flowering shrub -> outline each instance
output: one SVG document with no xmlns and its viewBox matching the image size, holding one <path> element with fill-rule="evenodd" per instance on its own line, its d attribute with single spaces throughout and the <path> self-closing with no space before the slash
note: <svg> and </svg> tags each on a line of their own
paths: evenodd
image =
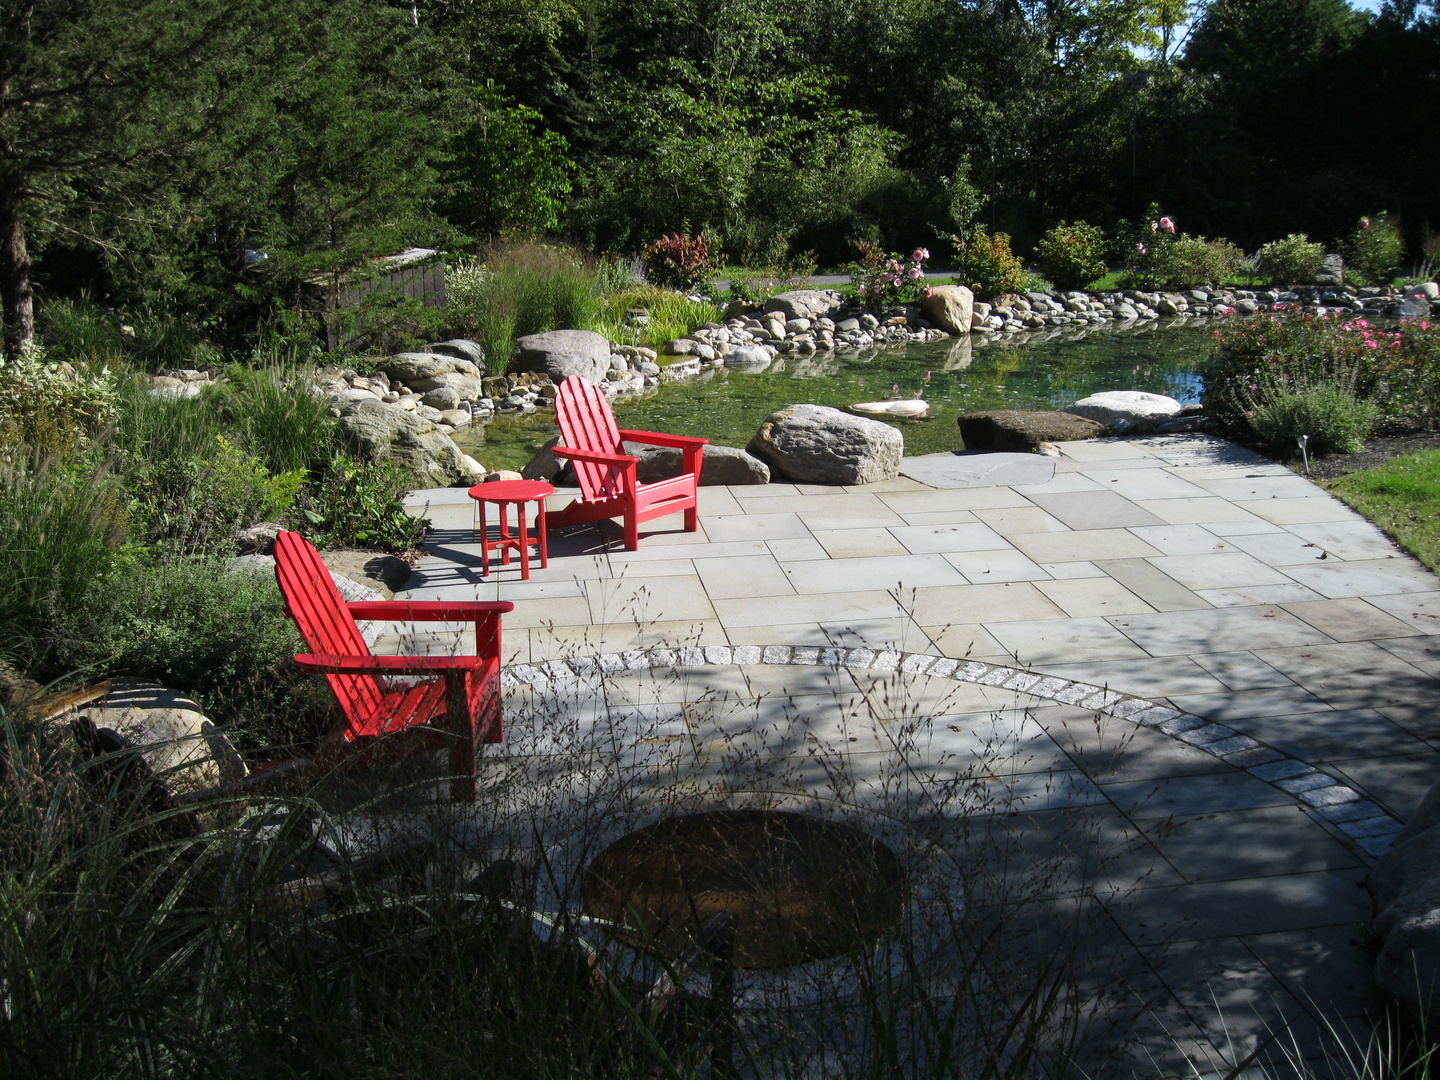
<svg viewBox="0 0 1440 1080">
<path fill-rule="evenodd" d="M 1273 241 L 1262 246 L 1256 254 L 1256 266 L 1258 271 L 1271 279 L 1272 284 L 1281 285 L 1305 284 L 1313 282 L 1323 269 L 1324 249 L 1320 244 L 1310 242 L 1306 234 L 1291 234 L 1284 239 Z"/>
<path fill-rule="evenodd" d="M 861 302 L 868 308 L 877 312 L 892 305 L 918 302 L 921 297 L 932 295 L 932 290 L 925 282 L 924 262 L 929 258 L 929 249 L 917 248 L 907 257 L 896 254 L 885 254 L 878 246 L 857 240 L 861 260 L 850 268 L 852 283 Z"/>
<path fill-rule="evenodd" d="M 1245 255 L 1241 249 L 1223 239 L 1209 240 L 1180 233 L 1173 219 L 1163 214 L 1158 205 L 1152 204 L 1144 220 L 1121 230 L 1117 243 L 1117 252 L 1125 268 L 1125 285 L 1136 288 L 1189 287 L 1219 283 L 1236 274 L 1244 263 Z"/>
<path fill-rule="evenodd" d="M 705 281 L 712 264 L 710 246 L 703 230 L 692 238 L 688 233 L 673 232 L 654 241 L 644 249 L 642 255 L 648 279 L 657 284 L 685 291 L 693 290 Z"/>
<path fill-rule="evenodd" d="M 1027 281 L 1023 265 L 1018 257 L 1012 253 L 1008 234 L 1001 232 L 991 234 L 978 227 L 967 236 L 950 236 L 958 257 L 962 280 L 973 289 L 978 299 L 987 300 L 996 296 L 1024 291 Z"/>
<path fill-rule="evenodd" d="M 1036 253 L 1041 271 L 1057 289 L 1081 289 L 1105 274 L 1108 268 L 1105 260 L 1106 240 L 1103 231 L 1098 227 L 1081 222 L 1058 224 L 1046 232 L 1037 246 Z"/>
<path fill-rule="evenodd" d="M 1252 318 L 1227 317 L 1214 332 L 1216 349 L 1200 369 L 1206 385 L 1201 399 L 1212 414 L 1248 423 L 1257 403 L 1285 387 L 1295 391 L 1330 385 L 1376 406 L 1378 423 L 1393 428 L 1434 428 L 1440 421 L 1440 327 L 1425 320 L 1404 320 L 1395 328 L 1378 328 L 1365 319 L 1347 319 L 1292 309 Z"/>
<path fill-rule="evenodd" d="M 1363 284 L 1378 285 L 1389 284 L 1396 274 L 1404 254 L 1403 238 L 1397 223 L 1386 212 L 1361 218 L 1346 244 L 1347 274 Z"/>
</svg>

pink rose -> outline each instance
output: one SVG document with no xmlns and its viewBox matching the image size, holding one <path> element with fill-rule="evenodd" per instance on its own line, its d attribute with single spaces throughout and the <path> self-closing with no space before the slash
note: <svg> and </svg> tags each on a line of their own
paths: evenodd
<svg viewBox="0 0 1440 1080">
<path fill-rule="evenodd" d="M 1172 234 L 1175 232 L 1175 226 L 1172 220 L 1168 216 L 1160 218 L 1159 227 Z"/>
<path fill-rule="evenodd" d="M 1141 254 L 1146 254 L 1147 249 L 1143 243 L 1137 243 L 1136 248 L 1137 252 Z"/>
<path fill-rule="evenodd" d="M 929 258 L 929 254 L 928 249 L 918 248 L 913 251 L 911 256 L 912 261 L 919 262 L 923 261 Z"/>
</svg>

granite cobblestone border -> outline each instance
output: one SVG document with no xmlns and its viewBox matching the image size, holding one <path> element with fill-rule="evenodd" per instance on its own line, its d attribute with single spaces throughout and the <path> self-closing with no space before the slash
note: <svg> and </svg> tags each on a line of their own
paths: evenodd
<svg viewBox="0 0 1440 1080">
<path fill-rule="evenodd" d="M 944 678 L 1022 692 L 1036 698 L 1087 709 L 1157 731 L 1245 771 L 1307 807 L 1365 857 L 1373 860 L 1389 851 L 1403 824 L 1372 800 L 1329 773 L 1222 724 L 1189 714 L 1152 700 L 1118 692 L 1105 687 L 984 662 L 960 660 L 928 654 L 864 648 L 772 645 L 659 647 L 512 665 L 501 671 L 501 687 L 528 685 L 539 688 L 574 679 L 631 671 L 738 665 L 824 666 Z"/>
</svg>

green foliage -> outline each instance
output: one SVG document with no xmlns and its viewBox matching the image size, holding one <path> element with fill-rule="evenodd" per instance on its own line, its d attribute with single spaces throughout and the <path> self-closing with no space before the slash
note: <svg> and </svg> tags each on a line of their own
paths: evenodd
<svg viewBox="0 0 1440 1080">
<path fill-rule="evenodd" d="M 1178 232 L 1176 225 L 1157 205 L 1151 204 L 1144 219 L 1126 224 L 1117 232 L 1118 253 L 1126 269 L 1124 281 L 1128 287 L 1145 288 L 1167 287 L 1182 288 L 1218 284 L 1233 278 L 1247 261 L 1243 250 L 1223 239 L 1211 240 Z"/>
<path fill-rule="evenodd" d="M 1022 261 L 1011 251 L 1010 237 L 1002 232 L 989 233 L 978 227 L 967 236 L 950 236 L 957 255 L 959 278 L 974 291 L 977 298 L 987 300 L 1000 295 L 1023 291 L 1026 286 L 1026 278 Z"/>
<path fill-rule="evenodd" d="M 0 360 L 0 447 L 19 443 L 49 453 L 65 453 L 86 444 L 115 422 L 117 414 L 117 393 L 114 380 L 106 368 L 76 370 L 71 364 L 48 360 L 42 347 L 31 346 L 9 361 Z"/>
<path fill-rule="evenodd" d="M 126 481 L 133 498 L 131 517 L 138 537 L 151 544 L 193 553 L 227 553 L 233 548 L 235 532 L 258 522 L 276 519 L 293 504 L 306 477 L 303 468 L 272 476 L 263 459 L 243 451 L 223 435 L 216 435 L 203 454 L 192 457 L 173 456 L 157 461 L 147 461 L 130 471 Z"/>
<path fill-rule="evenodd" d="M 1082 222 L 1058 224 L 1046 232 L 1037 246 L 1036 253 L 1041 272 L 1060 290 L 1084 289 L 1107 272 L 1106 256 L 1107 242 L 1102 229 Z"/>
<path fill-rule="evenodd" d="M 1309 386 L 1272 385 L 1255 391 L 1249 418 L 1252 427 L 1265 442 L 1287 457 L 1301 456 L 1299 438 L 1306 435 L 1308 452 L 1316 456 L 1359 451 L 1372 428 L 1379 411 L 1375 403 L 1358 399 L 1353 393 L 1339 386 L 1321 383 Z"/>
<path fill-rule="evenodd" d="M 538 110 L 513 103 L 493 81 L 487 81 L 475 89 L 470 103 L 471 118 L 455 138 L 447 171 L 453 178 L 453 191 L 446 201 L 446 212 L 452 222 L 473 234 L 491 238 L 510 228 L 534 234 L 549 232 L 557 228 L 565 198 L 571 190 L 568 140 L 556 132 L 541 127 L 542 119 Z"/>
<path fill-rule="evenodd" d="M 263 460 L 270 474 L 308 473 L 325 465 L 331 456 L 337 420 L 330 412 L 330 401 L 311 384 L 312 374 L 296 366 L 273 365 L 258 367 L 235 364 L 225 369 L 224 380 L 208 403 L 232 440 L 251 454 Z"/>
<path fill-rule="evenodd" d="M 37 311 L 37 328 L 47 355 L 75 361 L 107 361 L 121 353 L 125 343 L 120 321 L 115 315 L 87 298 L 77 299 L 61 298 L 44 303 Z"/>
<path fill-rule="evenodd" d="M 1404 240 L 1398 223 L 1386 211 L 1376 215 L 1362 217 L 1350 235 L 1345 249 L 1347 274 L 1365 285 L 1389 285 L 1397 272 L 1404 256 Z"/>
<path fill-rule="evenodd" d="M 290 517 L 291 524 L 318 548 L 355 548 L 396 552 L 407 551 L 418 546 L 429 521 L 411 517 L 400 502 L 407 490 L 404 478 L 395 470 L 384 465 L 361 462 L 337 456 L 322 473 L 301 492 Z"/>
<path fill-rule="evenodd" d="M 109 588 L 113 573 L 122 562 L 121 545 L 126 534 L 126 513 L 119 484 L 106 468 L 69 467 L 61 460 L 35 449 L 19 448 L 0 455 L 0 548 L 6 555 L 0 562 L 0 655 L 13 659 L 21 669 L 43 679 L 61 674 L 83 644 L 85 635 L 75 633 L 72 614 L 86 609 Z"/>
<path fill-rule="evenodd" d="M 1314 281 L 1323 269 L 1324 250 L 1322 245 L 1310 242 L 1305 234 L 1290 234 L 1286 239 L 1273 241 L 1262 246 L 1256 254 L 1256 268 L 1261 274 L 1270 278 L 1272 283 L 1278 285 L 1306 284 Z"/>
<path fill-rule="evenodd" d="M 485 263 L 463 261 L 447 273 L 447 324 L 452 332 L 479 342 L 492 372 L 502 370 L 513 354 L 515 337 L 558 329 L 596 330 L 600 319 L 600 276 L 591 264 L 573 249 L 519 240 L 495 248 Z"/>
<path fill-rule="evenodd" d="M 719 307 L 709 300 L 691 300 L 687 295 L 654 285 L 640 284 L 624 290 L 607 294 L 603 299 L 604 319 L 598 329 L 612 341 L 633 343 L 657 349 L 706 323 L 719 321 L 722 313 Z M 632 319 L 630 313 L 643 308 L 646 320 L 638 324 Z"/>
<path fill-rule="evenodd" d="M 709 243 L 703 230 L 693 237 L 686 233 L 671 232 L 646 246 L 642 254 L 648 279 L 659 285 L 687 292 L 694 291 L 705 283 L 713 264 Z"/>
</svg>

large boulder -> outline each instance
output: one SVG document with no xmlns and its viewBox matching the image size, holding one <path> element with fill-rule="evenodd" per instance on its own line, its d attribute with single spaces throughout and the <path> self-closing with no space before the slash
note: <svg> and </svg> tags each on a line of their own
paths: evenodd
<svg viewBox="0 0 1440 1080">
<path fill-rule="evenodd" d="M 761 426 L 746 449 L 769 465 L 772 474 L 793 482 L 846 485 L 869 483 L 897 477 L 904 447 L 902 434 L 888 423 L 848 414 L 835 408 L 797 403 L 771 414 Z"/>
<path fill-rule="evenodd" d="M 356 401 L 343 407 L 336 434 L 339 445 L 347 452 L 361 459 L 374 462 L 393 462 L 403 469 L 416 487 L 443 487 L 462 481 L 465 476 L 459 449 L 453 441 L 432 422 L 409 412 L 375 401 Z"/>
<path fill-rule="evenodd" d="M 974 297 L 972 290 L 962 285 L 932 286 L 929 294 L 920 300 L 920 310 L 925 319 L 949 333 L 958 335 L 969 334 L 972 328 Z"/>
<path fill-rule="evenodd" d="M 770 469 L 763 461 L 742 449 L 712 444 L 704 448 L 700 481 L 700 486 L 735 485 L 757 485 L 770 483 Z M 649 483 L 680 475 L 683 468 L 683 452 L 679 448 L 661 447 L 625 442 L 624 452 L 638 457 L 637 478 L 640 482 Z"/>
<path fill-rule="evenodd" d="M 1037 452 L 1043 443 L 1080 440 L 1095 438 L 1103 432 L 1103 424 L 1065 412 L 1025 410 L 993 410 L 963 415 L 957 419 L 964 448 L 971 450 L 1015 452 Z"/>
<path fill-rule="evenodd" d="M 570 375 L 577 375 L 597 384 L 604 383 L 611 368 L 611 349 L 608 340 L 602 335 L 591 331 L 569 330 L 557 330 L 518 338 L 516 343 L 517 351 L 510 368 L 516 372 L 536 372 L 546 374 L 557 386 Z"/>
<path fill-rule="evenodd" d="M 807 319 L 814 320 L 824 317 L 833 317 L 844 308 L 844 298 L 835 290 L 802 289 L 777 294 L 769 298 L 763 305 L 763 312 L 780 312 L 787 321 L 793 319 Z"/>
<path fill-rule="evenodd" d="M 483 370 L 485 358 L 483 349 L 479 343 L 466 339 L 452 339 L 442 342 L 432 343 L 426 346 L 427 351 L 457 358 L 467 360 Z"/>
<path fill-rule="evenodd" d="M 1065 412 L 1086 418 L 1123 432 L 1138 425 L 1152 425 L 1173 417 L 1181 411 L 1182 405 L 1176 400 L 1167 396 L 1139 391 L 1111 391 L 1090 395 L 1068 407 Z"/>
<path fill-rule="evenodd" d="M 1371 935 L 1379 947 L 1374 967 L 1378 988 L 1405 1004 L 1415 1018 L 1425 1020 L 1432 1026 L 1440 1024 L 1440 783 L 1431 788 L 1397 837 L 1393 849 L 1382 858 L 1368 880 L 1378 913 L 1371 924 Z"/>
<path fill-rule="evenodd" d="M 382 361 L 379 366 L 391 380 L 403 384 L 412 391 L 423 394 L 443 388 L 451 389 L 461 399 L 474 399 L 483 395 L 483 370 L 470 360 L 453 356 L 424 352 L 407 352 L 393 355 Z"/>
</svg>

